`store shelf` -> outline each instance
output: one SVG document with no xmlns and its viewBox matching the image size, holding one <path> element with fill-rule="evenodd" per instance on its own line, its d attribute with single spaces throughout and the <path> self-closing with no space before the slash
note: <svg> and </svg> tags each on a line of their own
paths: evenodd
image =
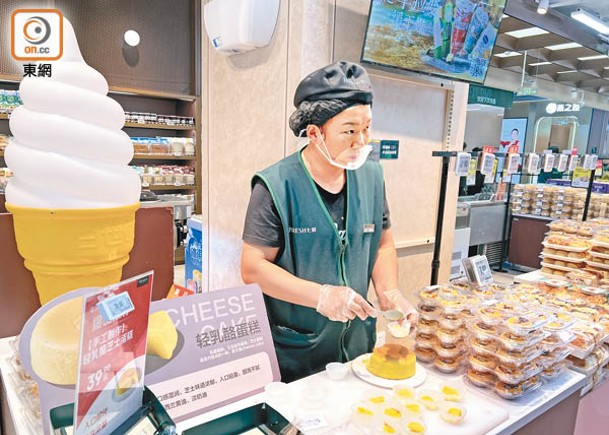
<svg viewBox="0 0 609 435">
<path fill-rule="evenodd" d="M 156 191 L 161 191 L 182 190 L 192 190 L 197 189 L 195 185 L 176 186 L 168 185 L 152 185 L 148 186 L 142 186 L 142 188 L 151 190 Z"/>
<path fill-rule="evenodd" d="M 133 160 L 161 160 L 184 161 L 195 161 L 197 156 L 178 156 L 166 155 L 138 154 L 134 154 Z"/>
<path fill-rule="evenodd" d="M 195 130 L 196 126 L 172 126 L 164 124 L 157 124 L 147 123 L 145 124 L 128 122 L 124 124 L 124 127 L 130 128 L 153 129 L 173 130 L 186 131 L 191 131 Z"/>
<path fill-rule="evenodd" d="M 7 114 L 0 114 L 0 120 L 7 120 L 9 119 L 9 115 Z"/>
</svg>

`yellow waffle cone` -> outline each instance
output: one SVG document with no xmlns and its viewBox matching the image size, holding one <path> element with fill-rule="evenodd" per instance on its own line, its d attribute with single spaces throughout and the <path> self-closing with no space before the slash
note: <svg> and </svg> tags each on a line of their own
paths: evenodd
<svg viewBox="0 0 609 435">
<path fill-rule="evenodd" d="M 34 275 L 41 305 L 64 293 L 78 288 L 87 287 L 106 286 L 121 281 L 122 267 L 127 263 L 134 241 L 135 213 L 140 203 L 122 207 L 98 209 L 44 209 L 15 206 L 7 203 L 6 207 L 13 215 L 14 229 L 19 253 L 25 260 L 25 265 Z"/>
</svg>

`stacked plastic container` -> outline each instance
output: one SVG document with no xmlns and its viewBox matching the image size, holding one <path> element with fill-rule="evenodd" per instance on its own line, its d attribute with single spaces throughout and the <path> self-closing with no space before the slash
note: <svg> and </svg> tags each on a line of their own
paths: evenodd
<svg viewBox="0 0 609 435">
<path fill-rule="evenodd" d="M 479 304 L 481 300 L 472 295 L 467 295 L 450 286 L 433 286 L 422 289 L 419 293 L 420 302 L 418 306 L 419 318 L 415 340 L 415 351 L 418 361 L 432 364 L 439 370 L 445 373 L 455 373 L 466 363 L 466 338 L 467 332 L 465 326 L 471 315 L 470 307 Z"/>
<path fill-rule="evenodd" d="M 588 256 L 586 260 L 587 266 L 590 270 L 597 272 L 602 278 L 607 279 L 609 278 L 609 230 L 605 229 L 597 232 L 591 242 L 591 248 L 588 252 Z"/>
<path fill-rule="evenodd" d="M 550 185 L 536 184 L 519 184 L 514 186 L 511 198 L 511 209 L 513 214 L 528 214 L 538 216 L 549 217 L 557 219 L 567 219 L 571 218 L 581 220 L 583 212 L 586 191 L 582 189 Z M 607 206 L 609 203 L 609 196 L 594 193 L 592 199 L 590 209 L 590 217 L 603 217 L 607 215 Z"/>
<path fill-rule="evenodd" d="M 547 275 L 560 276 L 565 276 L 569 273 L 578 271 L 586 267 L 586 253 L 590 247 L 590 241 L 596 230 L 596 226 L 575 221 L 569 220 L 557 220 L 549 224 L 549 231 L 546 237 L 542 243 L 544 248 L 540 256 L 542 260 L 541 264 L 542 268 L 541 272 Z"/>
</svg>

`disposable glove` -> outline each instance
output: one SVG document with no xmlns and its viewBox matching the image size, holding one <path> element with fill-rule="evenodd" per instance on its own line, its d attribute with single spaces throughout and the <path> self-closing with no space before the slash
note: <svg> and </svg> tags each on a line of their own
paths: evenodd
<svg viewBox="0 0 609 435">
<path fill-rule="evenodd" d="M 317 305 L 317 311 L 321 314 L 333 321 L 347 322 L 349 320 L 353 320 L 356 316 L 363 320 L 370 316 L 375 317 L 376 311 L 364 298 L 352 289 L 348 287 L 341 286 L 323 285 L 320 289 L 319 299 Z"/>
<path fill-rule="evenodd" d="M 405 319 L 410 323 L 411 327 L 415 326 L 417 322 L 418 318 L 418 313 L 413 305 L 408 302 L 404 297 L 399 289 L 392 289 L 384 292 L 383 295 L 389 302 L 392 306 L 388 309 L 396 309 L 400 311 L 405 314 Z"/>
</svg>

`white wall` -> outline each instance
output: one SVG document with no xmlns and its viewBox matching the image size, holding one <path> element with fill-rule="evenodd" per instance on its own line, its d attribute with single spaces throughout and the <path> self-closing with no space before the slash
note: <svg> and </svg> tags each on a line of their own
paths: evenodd
<svg viewBox="0 0 609 435">
<path fill-rule="evenodd" d="M 481 147 L 488 145 L 498 147 L 500 138 L 501 126 L 503 117 L 500 117 L 496 114 L 483 111 L 468 111 L 465 126 L 465 136 L 464 141 L 467 143 L 469 152 L 476 147 Z"/>
</svg>

